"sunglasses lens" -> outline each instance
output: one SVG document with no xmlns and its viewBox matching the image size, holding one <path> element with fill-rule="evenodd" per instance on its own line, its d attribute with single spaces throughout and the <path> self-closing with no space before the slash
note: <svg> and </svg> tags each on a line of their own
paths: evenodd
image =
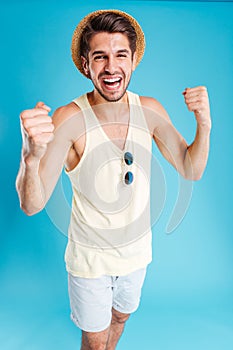
<svg viewBox="0 0 233 350">
<path fill-rule="evenodd" d="M 129 165 L 131 165 L 133 162 L 133 156 L 130 152 L 126 152 L 124 155 L 124 159 L 126 164 Z"/>
<path fill-rule="evenodd" d="M 129 171 L 125 174 L 125 183 L 128 185 L 132 183 L 133 181 L 133 173 Z"/>
</svg>

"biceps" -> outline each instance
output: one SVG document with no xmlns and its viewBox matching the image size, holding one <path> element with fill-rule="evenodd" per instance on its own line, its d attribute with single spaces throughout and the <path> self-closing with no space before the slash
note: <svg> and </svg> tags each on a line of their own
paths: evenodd
<svg viewBox="0 0 233 350">
<path fill-rule="evenodd" d="M 174 127 L 172 124 L 167 124 L 167 125 L 158 129 L 154 132 L 154 139 L 159 149 L 162 154 L 178 171 L 182 172 L 183 165 L 185 156 L 187 149 L 187 144 L 185 140 L 184 139 Z"/>
</svg>

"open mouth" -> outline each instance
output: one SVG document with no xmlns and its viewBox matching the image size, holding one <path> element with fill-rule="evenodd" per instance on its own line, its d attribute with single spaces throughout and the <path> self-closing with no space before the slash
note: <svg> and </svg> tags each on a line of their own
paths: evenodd
<svg viewBox="0 0 233 350">
<path fill-rule="evenodd" d="M 115 78 L 104 78 L 103 81 L 105 87 L 110 90 L 119 88 L 121 83 L 122 79 L 121 77 L 117 77 Z"/>
</svg>

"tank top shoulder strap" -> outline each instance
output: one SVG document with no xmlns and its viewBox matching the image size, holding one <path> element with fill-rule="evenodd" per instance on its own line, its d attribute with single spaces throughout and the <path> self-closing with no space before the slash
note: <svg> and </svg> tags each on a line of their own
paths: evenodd
<svg viewBox="0 0 233 350">
<path fill-rule="evenodd" d="M 83 110 L 87 108 L 86 98 L 86 94 L 84 94 L 72 100 L 72 102 L 73 102 L 80 107 L 81 110 Z"/>
<path fill-rule="evenodd" d="M 136 94 L 130 91 L 127 91 L 128 98 L 129 100 L 129 104 L 141 106 L 141 104 L 140 100 L 139 95 Z"/>
<path fill-rule="evenodd" d="M 87 94 L 83 94 L 83 95 L 72 100 L 81 110 L 84 116 L 85 120 L 86 128 L 87 130 L 91 130 L 92 128 L 96 127 L 96 119 L 92 117 L 94 112 L 93 112 L 90 104 L 89 103 L 87 96 Z"/>
<path fill-rule="evenodd" d="M 129 91 L 127 91 L 128 97 L 129 102 L 132 113 L 132 124 L 133 124 L 137 127 L 141 128 L 148 131 L 148 125 L 144 114 L 139 95 Z"/>
</svg>

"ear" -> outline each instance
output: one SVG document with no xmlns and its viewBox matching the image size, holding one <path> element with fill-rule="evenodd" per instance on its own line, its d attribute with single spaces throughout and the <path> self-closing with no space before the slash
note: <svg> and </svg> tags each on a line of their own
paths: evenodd
<svg viewBox="0 0 233 350">
<path fill-rule="evenodd" d="M 136 50 L 134 54 L 133 53 L 132 64 L 132 71 L 134 71 L 137 65 L 137 55 Z"/>
<path fill-rule="evenodd" d="M 90 78 L 89 69 L 88 60 L 83 56 L 81 56 L 81 61 L 84 73 L 85 73 L 86 77 Z"/>
</svg>

